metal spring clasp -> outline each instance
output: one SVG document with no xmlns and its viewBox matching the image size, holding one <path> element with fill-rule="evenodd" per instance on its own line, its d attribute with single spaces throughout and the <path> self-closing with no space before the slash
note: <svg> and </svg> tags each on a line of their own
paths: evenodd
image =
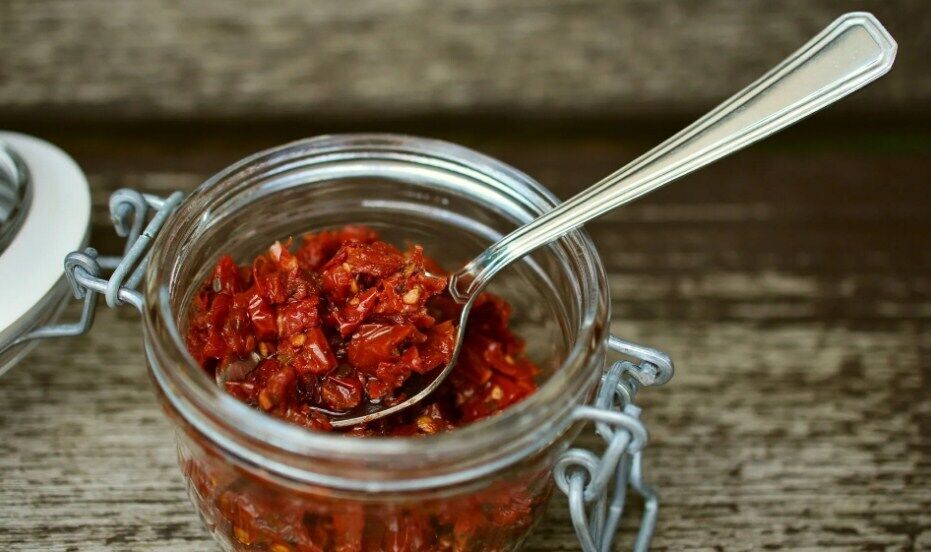
<svg viewBox="0 0 931 552">
<path fill-rule="evenodd" d="M 109 307 L 114 308 L 127 303 L 142 311 L 143 297 L 137 288 L 144 276 L 150 254 L 151 243 L 170 215 L 183 198 L 183 192 L 176 192 L 165 198 L 143 193 L 129 189 L 120 189 L 111 195 L 109 205 L 112 222 L 118 235 L 127 239 L 122 257 L 100 256 L 93 247 L 67 254 L 64 263 L 64 272 L 76 299 L 84 299 L 82 314 L 77 322 L 43 326 L 28 332 L 9 344 L 9 348 L 34 339 L 80 335 L 84 333 L 93 325 L 97 294 L 103 294 Z M 109 278 L 100 277 L 104 270 L 113 270 Z"/>
<path fill-rule="evenodd" d="M 669 356 L 660 351 L 610 336 L 608 347 L 616 352 L 641 359 L 639 364 L 624 360 L 614 363 L 604 375 L 593 406 L 579 406 L 573 413 L 573 420 L 594 422 L 597 434 L 605 441 L 605 449 L 600 457 L 586 449 L 572 448 L 562 454 L 554 469 L 554 478 L 559 489 L 568 497 L 572 522 L 583 550 L 587 552 L 608 552 L 616 535 L 625 504 L 627 486 L 632 488 L 644 499 L 644 510 L 634 547 L 637 552 L 648 550 L 655 526 L 659 504 L 658 496 L 643 480 L 642 451 L 648 440 L 648 432 L 639 417 L 641 410 L 632 402 L 640 387 L 665 384 L 674 374 L 674 366 Z"/>
</svg>

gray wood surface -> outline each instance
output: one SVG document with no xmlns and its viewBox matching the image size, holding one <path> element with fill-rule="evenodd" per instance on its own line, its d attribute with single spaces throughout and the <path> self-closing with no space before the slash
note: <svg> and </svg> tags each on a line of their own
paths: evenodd
<svg viewBox="0 0 931 552">
<path fill-rule="evenodd" d="M 931 199 L 927 183 L 931 160 L 931 134 L 903 129 L 821 131 L 808 124 L 596 221 L 590 228 L 608 267 L 614 303 L 613 328 L 620 335 L 664 348 L 676 358 L 679 372 L 669 385 L 640 394 L 652 440 L 646 452 L 647 476 L 663 497 L 655 550 L 758 550 L 763 549 L 918 550 L 931 548 Z M 112 313 L 102 306 L 95 329 L 87 337 L 45 343 L 0 382 L 0 550 L 164 550 L 190 552 L 214 549 L 184 494 L 170 429 L 158 408 L 144 370 L 138 318 L 130 309 Z M 159 193 L 189 188 L 243 154 L 319 130 L 288 127 L 233 128 L 184 126 L 159 129 L 120 128 L 34 129 L 70 150 L 88 172 L 94 189 L 96 245 L 114 250 L 105 215 L 106 194 L 123 185 Z M 509 133 L 434 129 L 434 133 L 496 155 L 538 177 L 564 197 L 644 150 L 662 130 L 649 127 L 633 135 L 587 134 L 523 127 Z M 526 549 L 552 552 L 578 549 L 560 495 Z M 632 543 L 633 519 L 626 518 L 619 551 Z"/>
<path fill-rule="evenodd" d="M 667 2 L 644 0 L 452 0 L 368 0 L 349 2 L 339 0 L 255 2 L 248 0 L 135 0 L 127 3 L 108 0 L 6 0 L 0 3 L 0 116 L 22 120 L 40 119 L 57 123 L 72 119 L 211 118 L 252 120 L 257 117 L 323 119 L 478 114 L 535 116 L 642 117 L 700 113 L 750 82 L 842 13 L 860 8 L 875 12 L 902 44 L 896 68 L 883 81 L 833 111 L 834 116 L 853 113 L 894 114 L 900 117 L 931 113 L 931 71 L 926 60 L 931 47 L 931 25 L 925 0 L 744 0 L 698 0 Z"/>
</svg>

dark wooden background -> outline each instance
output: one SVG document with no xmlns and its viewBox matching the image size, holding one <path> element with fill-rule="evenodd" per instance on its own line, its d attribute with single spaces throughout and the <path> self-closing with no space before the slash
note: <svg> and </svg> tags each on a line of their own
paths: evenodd
<svg viewBox="0 0 931 552">
<path fill-rule="evenodd" d="M 897 66 L 886 78 L 827 112 L 588 226 L 609 269 L 615 333 L 669 350 L 679 370 L 671 384 L 640 395 L 651 434 L 646 475 L 663 497 L 655 550 L 720 549 L 931 550 L 931 86 L 931 5 L 924 1 L 569 1 L 412 0 L 337 2 L 6 0 L 0 3 L 0 126 L 40 135 L 69 151 L 88 173 L 94 193 L 94 243 L 107 252 L 118 248 L 105 216 L 107 194 L 123 185 L 157 193 L 189 188 L 245 154 L 300 137 L 342 131 L 394 131 L 444 138 L 481 150 L 523 169 L 565 197 L 620 166 L 757 76 L 845 10 L 867 9 L 877 14 L 901 44 Z M 44 344 L 0 382 L 0 547 L 4 550 L 211 550 L 212 546 L 184 495 L 169 428 L 156 406 L 144 369 L 139 326 L 133 311 L 102 311 L 92 335 Z M 561 498 L 526 548 L 537 552 L 577 549 Z M 634 520 L 628 517 L 618 550 L 631 546 Z"/>
</svg>

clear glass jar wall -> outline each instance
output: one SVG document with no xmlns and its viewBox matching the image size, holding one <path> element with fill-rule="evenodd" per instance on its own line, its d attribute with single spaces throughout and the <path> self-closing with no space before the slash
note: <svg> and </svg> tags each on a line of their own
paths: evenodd
<svg viewBox="0 0 931 552">
<path fill-rule="evenodd" d="M 603 268 L 588 237 L 576 232 L 541 250 L 497 277 L 492 290 L 513 303 L 515 331 L 528 341 L 528 353 L 543 369 L 539 391 L 496 417 L 447 433 L 421 438 L 356 438 L 306 431 L 253 410 L 229 397 L 189 358 L 183 343 L 185 313 L 195 291 L 220 252 L 228 252 L 242 262 L 276 239 L 349 223 L 368 224 L 394 243 L 415 242 L 448 267 L 457 267 L 503 234 L 554 205 L 557 200 L 526 175 L 473 151 L 437 141 L 383 135 L 322 137 L 263 152 L 227 169 L 200 187 L 184 203 L 155 243 L 146 282 L 144 324 L 150 370 L 165 408 L 176 425 L 182 470 L 201 518 L 225 548 L 235 550 L 511 550 L 517 548 L 540 517 L 553 488 L 551 468 L 576 433 L 568 413 L 590 397 L 602 372 L 608 310 Z"/>
</svg>

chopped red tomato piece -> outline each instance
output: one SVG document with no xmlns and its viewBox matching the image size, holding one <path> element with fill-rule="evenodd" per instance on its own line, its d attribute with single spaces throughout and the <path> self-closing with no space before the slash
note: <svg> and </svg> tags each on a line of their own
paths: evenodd
<svg viewBox="0 0 931 552">
<path fill-rule="evenodd" d="M 256 291 L 252 291 L 247 294 L 247 308 L 250 319 L 257 338 L 261 340 L 272 339 L 277 335 L 275 316 L 270 306 L 262 296 Z"/>
<path fill-rule="evenodd" d="M 378 301 L 378 293 L 376 288 L 371 288 L 356 295 L 340 308 L 336 309 L 333 314 L 333 318 L 336 326 L 339 331 L 341 336 L 345 337 L 353 333 L 362 321 L 364 321 Z"/>
<path fill-rule="evenodd" d="M 325 374 L 337 366 L 337 361 L 323 332 L 320 328 L 313 328 L 305 334 L 297 334 L 291 338 L 289 345 L 299 348 L 290 361 L 302 375 L 311 374 L 316 375 Z"/>
<path fill-rule="evenodd" d="M 446 273 L 416 245 L 403 252 L 381 241 L 372 229 L 356 226 L 306 235 L 292 253 L 290 241 L 276 242 L 249 265 L 238 266 L 224 255 L 192 302 L 186 341 L 192 355 L 231 396 L 268 414 L 314 431 L 334 431 L 330 416 L 378 403 L 384 407 L 403 402 L 409 378 L 427 378 L 453 360 L 461 306 L 446 293 Z M 224 532 L 234 551 L 269 550 L 279 552 L 367 551 L 418 552 L 502 550 L 524 535 L 546 502 L 548 475 L 533 473 L 477 491 L 395 511 L 365 506 L 342 497 L 332 500 L 274 492 L 252 477 L 225 477 L 205 463 L 190 461 L 182 465 L 197 491 L 192 495 L 217 516 L 216 530 Z M 524 355 L 524 343 L 510 329 L 511 307 L 501 298 L 485 292 L 475 300 L 455 367 L 450 375 L 426 401 L 389 417 L 343 430 L 347 436 L 415 437 L 445 432 L 499 413 L 535 392 L 538 367 Z"/>
<path fill-rule="evenodd" d="M 416 340 L 421 340 L 425 337 L 413 326 L 409 325 L 379 324 L 375 323 L 362 325 L 353 335 L 347 347 L 347 357 L 350 363 L 360 370 L 370 371 L 377 367 L 379 363 L 391 361 L 400 357 L 402 346 Z"/>
<path fill-rule="evenodd" d="M 351 242 L 342 247 L 327 264 L 339 263 L 344 265 L 352 274 L 364 274 L 380 278 L 388 277 L 398 271 L 404 263 L 404 258 L 396 248 L 384 242 L 363 243 Z"/>
<path fill-rule="evenodd" d="M 271 261 L 268 257 L 263 255 L 256 258 L 252 266 L 252 274 L 255 290 L 272 304 L 282 303 L 288 298 L 287 287 L 287 280 L 288 274 L 278 270 L 276 264 Z"/>
<path fill-rule="evenodd" d="M 289 338 L 294 335 L 305 331 L 318 325 L 320 321 L 318 309 L 319 302 L 319 298 L 313 296 L 305 299 L 290 301 L 280 306 L 277 310 L 276 320 L 277 330 L 281 338 Z"/>
<path fill-rule="evenodd" d="M 405 398 L 405 383 L 411 377 L 425 377 L 451 363 L 455 350 L 460 307 L 446 292 L 446 272 L 416 244 L 403 251 L 379 239 L 377 232 L 362 225 L 304 235 L 295 247 L 291 240 L 277 241 L 250 263 L 238 266 L 230 256 L 220 256 L 210 276 L 193 299 L 186 340 L 192 356 L 231 394 L 241 401 L 296 424 L 316 430 L 333 431 L 326 412 L 353 410 L 368 403 L 397 404 Z M 371 424 L 348 429 L 352 435 L 424 435 L 449 430 L 494 414 L 535 392 L 538 369 L 524 354 L 524 343 L 509 329 L 511 308 L 502 298 L 486 293 L 477 298 L 471 312 L 457 364 L 430 401 Z M 416 542 L 415 533 L 395 532 L 384 542 Z"/>
<path fill-rule="evenodd" d="M 210 282 L 212 290 L 217 293 L 225 293 L 231 295 L 239 291 L 241 285 L 239 268 L 230 256 L 224 255 L 219 260 L 214 270 L 212 281 Z"/>
<path fill-rule="evenodd" d="M 363 396 L 363 383 L 359 373 L 348 370 L 340 374 L 331 374 L 326 377 L 321 387 L 321 397 L 325 404 L 331 409 L 337 411 L 345 411 L 356 407 L 361 403 Z"/>
</svg>

